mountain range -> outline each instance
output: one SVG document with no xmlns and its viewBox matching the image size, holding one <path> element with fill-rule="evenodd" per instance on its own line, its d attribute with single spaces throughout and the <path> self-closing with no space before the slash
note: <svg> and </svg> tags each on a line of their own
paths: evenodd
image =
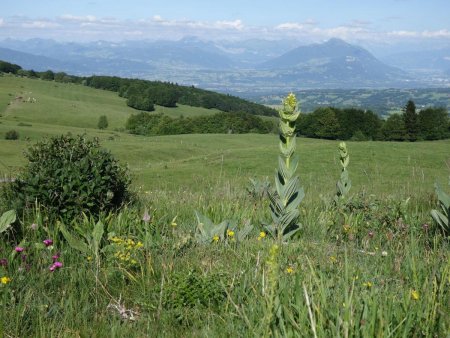
<svg viewBox="0 0 450 338">
<path fill-rule="evenodd" d="M 206 41 L 193 37 L 187 37 L 177 41 L 127 41 L 119 42 L 99 41 L 87 43 L 61 42 L 43 39 L 19 40 L 7 39 L 0 42 L 0 59 L 18 64 L 27 69 L 62 71 L 77 75 L 99 74 L 160 80 L 198 86 L 203 88 L 236 94 L 243 93 L 270 93 L 301 88 L 368 88 L 450 86 L 450 49 L 434 52 L 386 55 L 381 61 L 364 48 L 333 38 L 323 43 L 298 46 L 298 42 L 291 40 L 284 40 Z"/>
</svg>

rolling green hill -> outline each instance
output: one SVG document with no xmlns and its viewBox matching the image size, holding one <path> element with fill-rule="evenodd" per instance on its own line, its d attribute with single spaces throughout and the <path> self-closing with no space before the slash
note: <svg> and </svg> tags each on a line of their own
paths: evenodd
<svg viewBox="0 0 450 338">
<path fill-rule="evenodd" d="M 24 162 L 22 151 L 34 141 L 46 136 L 70 132 L 74 134 L 85 133 L 89 136 L 98 136 L 105 147 L 109 149 L 123 162 L 128 164 L 134 176 L 136 185 L 146 190 L 165 188 L 173 192 L 186 188 L 197 190 L 210 189 L 212 183 L 222 180 L 231 180 L 244 187 L 252 175 L 259 177 L 272 176 L 276 165 L 278 147 L 276 135 L 242 135 L 186 135 L 151 137 L 131 135 L 114 129 L 123 127 L 128 116 L 136 111 L 126 106 L 125 99 L 118 97 L 115 93 L 72 84 L 67 84 L 5 76 L 0 78 L 0 153 L 0 173 L 13 174 Z M 349 149 L 351 156 L 350 173 L 355 191 L 365 190 L 378 194 L 406 195 L 415 192 L 432 192 L 435 179 L 446 182 L 448 175 L 450 140 L 445 141 L 406 143 L 382 142 L 349 142 Z M 317 198 L 322 193 L 331 193 L 339 173 L 337 141 L 302 139 L 298 140 L 298 151 L 301 158 L 299 172 L 306 190 Z M 210 110 L 185 106 L 174 108 L 162 108 L 166 114 L 190 116 L 215 113 Z M 100 115 L 107 115 L 110 128 L 101 131 L 95 128 Z M 4 140 L 5 131 L 16 129 L 21 136 L 17 141 Z M 35 103 L 27 102 L 28 97 L 37 99 Z"/>
<path fill-rule="evenodd" d="M 126 99 L 119 97 L 114 92 L 90 88 L 82 85 L 59 83 L 34 79 L 6 76 L 0 77 L 0 112 L 3 116 L 2 120 L 26 123 L 39 123 L 84 128 L 96 128 L 99 115 L 107 115 L 110 129 L 123 128 L 128 117 L 138 111 L 125 105 Z M 211 115 L 220 111 L 213 109 L 208 109 L 183 105 L 179 105 L 175 108 L 156 106 L 155 113 L 163 113 L 172 117 L 177 117 L 181 115 L 188 116 Z"/>
</svg>

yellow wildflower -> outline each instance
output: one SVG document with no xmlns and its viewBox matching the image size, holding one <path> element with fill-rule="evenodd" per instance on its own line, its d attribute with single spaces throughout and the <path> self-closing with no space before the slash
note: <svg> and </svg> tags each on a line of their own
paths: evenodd
<svg viewBox="0 0 450 338">
<path fill-rule="evenodd" d="M 92 256 L 87 256 L 87 260 L 88 262 L 92 261 Z"/>
<path fill-rule="evenodd" d="M 286 269 L 286 273 L 290 274 L 294 273 L 294 268 L 292 266 L 288 266 Z"/>
<path fill-rule="evenodd" d="M 411 290 L 411 298 L 414 300 L 419 300 L 420 296 L 419 292 L 416 290 Z"/>
<path fill-rule="evenodd" d="M 229 237 L 233 237 L 235 234 L 236 233 L 232 230 L 229 229 L 227 230 L 227 234 Z"/>
<path fill-rule="evenodd" d="M 138 241 L 135 247 L 137 248 L 135 249 L 139 249 L 139 248 L 143 247 L 143 243 L 139 241 Z"/>
<path fill-rule="evenodd" d="M 177 225 L 176 221 L 177 217 L 176 215 L 172 220 L 171 222 L 171 226 L 176 227 Z"/>
<path fill-rule="evenodd" d="M 343 227 L 344 232 L 347 233 L 349 232 L 351 227 L 350 226 L 349 224 L 344 224 Z"/>
<path fill-rule="evenodd" d="M 363 282 L 363 286 L 368 287 L 366 288 L 370 288 L 374 285 L 369 281 L 364 283 Z"/>
<path fill-rule="evenodd" d="M 260 240 L 266 237 L 266 233 L 263 231 L 261 231 L 259 235 L 258 240 Z"/>
<path fill-rule="evenodd" d="M 219 237 L 218 235 L 214 235 L 213 237 L 213 241 L 216 242 L 218 242 L 220 238 Z"/>
<path fill-rule="evenodd" d="M 7 284 L 12 281 L 11 280 L 9 277 L 8 277 L 5 276 L 1 278 L 0 279 L 1 284 Z"/>
<path fill-rule="evenodd" d="M 330 256 L 329 259 L 331 263 L 335 263 L 337 260 L 336 256 Z"/>
</svg>

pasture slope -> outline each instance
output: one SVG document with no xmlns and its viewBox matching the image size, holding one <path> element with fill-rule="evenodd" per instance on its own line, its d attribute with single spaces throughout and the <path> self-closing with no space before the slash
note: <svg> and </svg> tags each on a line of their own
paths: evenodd
<svg viewBox="0 0 450 338">
<path fill-rule="evenodd" d="M 125 105 L 125 100 L 115 93 L 76 85 L 5 76 L 0 78 L 0 157 L 1 161 L 0 172 L 7 173 L 8 169 L 14 171 L 25 162 L 22 153 L 27 145 L 43 137 L 70 132 L 74 134 L 85 133 L 90 136 L 99 137 L 103 146 L 111 150 L 122 162 L 127 163 L 135 176 L 136 182 L 147 190 L 154 188 L 176 189 L 180 187 L 192 189 L 204 189 L 204 185 L 198 185 L 197 179 L 216 180 L 222 178 L 232 179 L 241 185 L 245 185 L 251 176 L 262 177 L 273 175 L 278 150 L 276 135 L 184 135 L 153 137 L 134 136 L 123 132 L 126 118 L 137 111 Z M 373 194 L 405 196 L 411 194 L 432 193 L 434 181 L 445 182 L 448 176 L 450 140 L 433 142 L 402 143 L 398 142 L 349 142 L 349 148 L 352 156 L 350 168 L 354 189 L 358 191 L 364 189 Z M 300 159 L 299 173 L 306 190 L 311 192 L 308 196 L 333 192 L 335 179 L 339 174 L 337 142 L 311 139 L 298 139 L 298 152 Z M 173 108 L 157 107 L 157 111 L 173 116 L 192 116 L 204 114 L 214 114 L 214 110 L 184 106 Z M 20 139 L 16 141 L 4 140 L 4 133 L 12 129 L 19 131 Z M 107 115 L 109 126 L 106 130 L 95 129 L 100 115 Z M 28 98 L 35 99 L 35 103 L 27 102 Z"/>
</svg>

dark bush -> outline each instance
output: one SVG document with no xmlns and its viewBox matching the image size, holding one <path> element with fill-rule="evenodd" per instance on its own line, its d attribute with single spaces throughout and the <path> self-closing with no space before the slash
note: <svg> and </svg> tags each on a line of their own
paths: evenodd
<svg viewBox="0 0 450 338">
<path fill-rule="evenodd" d="M 19 133 L 15 130 L 10 130 L 5 133 L 5 139 L 8 140 L 15 140 L 19 139 Z"/>
<path fill-rule="evenodd" d="M 25 212 L 37 202 L 40 206 L 50 217 L 70 220 L 84 213 L 95 215 L 107 211 L 112 211 L 119 208 L 130 199 L 129 187 L 130 181 L 127 169 L 121 166 L 108 151 L 100 148 L 98 139 L 89 140 L 84 136 L 73 137 L 68 134 L 40 141 L 26 150 L 25 155 L 29 162 L 15 181 L 11 183 L 7 189 L 12 206 L 20 212 Z"/>
<path fill-rule="evenodd" d="M 107 128 L 108 126 L 108 121 L 106 116 L 105 115 L 101 115 L 103 116 L 100 116 L 98 121 L 97 128 L 102 130 Z"/>
</svg>

